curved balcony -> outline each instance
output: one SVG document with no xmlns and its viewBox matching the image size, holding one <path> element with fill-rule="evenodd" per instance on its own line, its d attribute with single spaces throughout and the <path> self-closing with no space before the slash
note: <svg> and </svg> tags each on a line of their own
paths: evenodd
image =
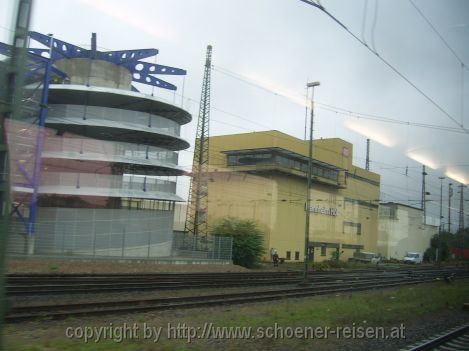
<svg viewBox="0 0 469 351">
<path fill-rule="evenodd" d="M 126 91 L 118 89 L 101 87 L 91 87 L 83 85 L 51 84 L 49 87 L 49 104 L 64 104 L 100 106 L 150 113 L 157 111 L 160 116 L 173 120 L 181 125 L 188 123 L 192 120 L 190 113 L 170 103 L 165 102 L 159 98 L 132 91 Z"/>
<path fill-rule="evenodd" d="M 42 172 L 38 190 L 40 194 L 86 195 L 91 196 L 121 197 L 155 199 L 160 200 L 183 201 L 180 197 L 175 195 L 176 189 L 176 182 L 150 177 L 145 177 L 128 175 L 124 176 L 117 175 L 82 173 L 52 172 Z M 32 192 L 32 187 L 26 184 L 18 183 L 14 181 L 14 191 L 23 192 Z"/>
<path fill-rule="evenodd" d="M 97 154 L 107 156 L 111 160 L 115 158 L 129 158 L 136 161 L 141 160 L 157 161 L 169 165 L 177 166 L 178 158 L 178 153 L 161 148 L 147 145 L 119 142 L 112 142 L 86 138 L 62 137 L 58 137 L 54 135 L 47 135 L 44 143 L 43 154 L 60 153 L 68 153 L 73 154 L 77 153 L 84 156 Z"/>
<path fill-rule="evenodd" d="M 145 128 L 151 128 L 152 130 L 176 137 L 180 136 L 180 124 L 172 120 L 154 113 L 141 112 L 122 109 L 97 106 L 74 105 L 66 104 L 54 104 L 49 106 L 48 111 L 47 118 L 78 118 L 84 121 L 85 125 L 87 120 L 98 120 L 111 121 L 115 123 L 125 125 L 130 124 Z"/>
<path fill-rule="evenodd" d="M 78 106 L 68 107 L 64 109 L 59 108 L 55 110 L 52 105 L 46 121 L 46 126 L 57 130 L 58 135 L 68 132 L 96 139 L 118 141 L 133 143 L 141 143 L 153 146 L 166 148 L 172 150 L 180 150 L 189 147 L 189 143 L 178 136 L 174 127 L 165 126 L 161 127 L 144 124 L 142 118 L 138 119 L 134 122 L 126 113 L 111 113 L 104 108 L 92 106 Z M 100 113 L 89 114 L 84 110 L 96 112 L 100 110 Z M 148 114 L 145 118 L 148 120 Z M 118 109 L 110 109 L 118 111 Z"/>
</svg>

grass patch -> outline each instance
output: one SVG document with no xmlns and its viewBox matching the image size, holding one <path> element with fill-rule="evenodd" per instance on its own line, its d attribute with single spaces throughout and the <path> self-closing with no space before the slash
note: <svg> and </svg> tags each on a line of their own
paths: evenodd
<svg viewBox="0 0 469 351">
<path fill-rule="evenodd" d="M 298 350 L 312 348 L 312 340 L 291 339 L 275 340 L 196 340 L 188 344 L 186 340 L 169 340 L 164 337 L 156 343 L 149 339 L 143 340 L 143 323 L 156 327 L 162 327 L 162 335 L 166 337 L 168 323 L 175 327 L 178 322 L 187 326 L 203 328 L 204 323 L 211 323 L 217 327 L 229 326 L 238 327 L 270 327 L 275 323 L 283 327 L 349 326 L 353 324 L 372 326 L 392 326 L 433 315 L 448 310 L 460 310 L 469 295 L 469 281 L 458 281 L 451 284 L 440 282 L 399 288 L 303 299 L 271 302 L 254 305 L 229 306 L 213 308 L 178 311 L 171 311 L 116 317 L 111 316 L 99 319 L 90 319 L 86 322 L 79 319 L 71 319 L 60 323 L 52 321 L 49 328 L 46 323 L 41 323 L 42 332 L 31 325 L 9 325 L 5 330 L 8 350 L 17 351 L 29 350 L 34 351 L 48 351 L 63 350 L 67 351 L 110 350 L 217 350 L 221 348 L 225 351 L 241 349 L 265 350 L 281 348 Z M 139 325 L 139 340 L 125 340 L 120 343 L 109 340 L 85 343 L 81 340 L 65 339 L 65 329 L 69 326 L 108 326 L 111 321 L 116 326 L 125 323 L 129 325 L 135 323 Z M 318 340 L 321 346 L 330 341 Z"/>
</svg>

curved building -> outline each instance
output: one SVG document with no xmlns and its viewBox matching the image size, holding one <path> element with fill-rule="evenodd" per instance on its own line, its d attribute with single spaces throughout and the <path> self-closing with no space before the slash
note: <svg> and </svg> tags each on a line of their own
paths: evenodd
<svg viewBox="0 0 469 351">
<path fill-rule="evenodd" d="M 175 86 L 156 77 L 156 74 L 184 75 L 185 71 L 171 67 L 147 63 L 139 59 L 156 55 L 156 49 L 101 52 L 96 50 L 96 39 L 93 35 L 92 48 L 88 50 L 33 32 L 30 36 L 50 48 L 50 58 L 53 63 L 52 77 L 48 89 L 48 106 L 44 134 L 33 132 L 24 126 L 37 124 L 38 117 L 33 114 L 10 126 L 10 134 L 14 144 L 12 167 L 17 168 L 13 181 L 15 202 L 21 211 L 17 211 L 23 222 L 23 233 L 17 220 L 10 249 L 17 252 L 44 254 L 74 254 L 96 256 L 159 257 L 171 255 L 174 202 L 183 200 L 176 195 L 176 177 L 184 173 L 178 162 L 178 151 L 188 148 L 190 143 L 180 137 L 181 126 L 191 121 L 191 115 L 186 111 L 161 99 L 138 92 L 133 83 L 137 82 L 175 91 Z M 30 55 L 42 54 L 49 49 L 30 49 Z M 34 167 L 40 170 L 36 182 Z M 34 204 L 34 192 L 38 200 Z M 38 166 L 37 155 L 41 155 Z"/>
</svg>

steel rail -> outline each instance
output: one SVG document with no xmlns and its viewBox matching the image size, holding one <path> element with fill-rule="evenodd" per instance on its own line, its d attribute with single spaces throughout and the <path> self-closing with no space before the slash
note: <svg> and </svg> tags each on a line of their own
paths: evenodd
<svg viewBox="0 0 469 351">
<path fill-rule="evenodd" d="M 210 288 L 231 287 L 252 286 L 273 285 L 290 284 L 299 282 L 300 276 L 295 277 L 282 277 L 275 279 L 241 280 L 238 277 L 233 280 L 202 280 L 162 281 L 145 279 L 144 281 L 130 281 L 118 279 L 91 281 L 87 278 L 84 280 L 77 280 L 66 281 L 60 280 L 60 284 L 46 280 L 40 282 L 40 285 L 31 284 L 31 281 L 25 281 L 26 285 L 17 284 L 8 286 L 7 289 L 9 296 L 83 293 L 117 292 L 120 291 L 143 290 L 149 290 L 192 289 L 210 287 Z M 425 276 L 431 274 L 448 274 L 451 272 L 443 269 L 438 271 L 389 273 L 345 274 L 341 274 L 330 276 L 314 276 L 311 281 L 315 283 L 327 281 L 331 282 L 336 281 L 340 282 L 359 279 L 376 280 L 385 278 L 392 279 L 406 277 Z M 453 275 L 462 271 L 452 271 Z"/>
<path fill-rule="evenodd" d="M 416 351 L 439 350 L 450 350 L 454 351 L 463 350 L 469 350 L 469 324 L 466 325 L 454 328 L 450 330 L 432 337 L 421 342 L 412 345 L 408 348 L 401 349 L 401 351 Z"/>
<path fill-rule="evenodd" d="M 73 316 L 98 315 L 121 313 L 141 312 L 179 308 L 187 308 L 246 303 L 302 297 L 376 289 L 394 287 L 429 282 L 434 282 L 436 277 L 423 277 L 417 280 L 412 278 L 396 280 L 391 282 L 387 280 L 368 282 L 356 282 L 334 286 L 325 285 L 312 287 L 250 292 L 183 297 L 175 297 L 146 300 L 114 301 L 85 303 L 64 305 L 18 306 L 12 308 L 6 319 L 7 322 L 17 322 L 39 318 L 58 319 Z"/>
</svg>

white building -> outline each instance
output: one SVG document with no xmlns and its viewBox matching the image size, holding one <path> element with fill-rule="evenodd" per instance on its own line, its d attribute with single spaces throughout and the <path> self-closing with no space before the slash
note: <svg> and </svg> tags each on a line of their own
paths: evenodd
<svg viewBox="0 0 469 351">
<path fill-rule="evenodd" d="M 392 258 L 401 260 L 405 256 L 406 252 L 419 252 L 424 253 L 426 249 L 430 247 L 430 241 L 433 235 L 438 232 L 438 227 L 433 225 L 424 224 L 423 217 L 423 212 L 421 209 L 406 205 L 391 202 L 380 204 L 379 213 L 379 230 L 377 247 L 380 254 L 388 259 Z"/>
</svg>

